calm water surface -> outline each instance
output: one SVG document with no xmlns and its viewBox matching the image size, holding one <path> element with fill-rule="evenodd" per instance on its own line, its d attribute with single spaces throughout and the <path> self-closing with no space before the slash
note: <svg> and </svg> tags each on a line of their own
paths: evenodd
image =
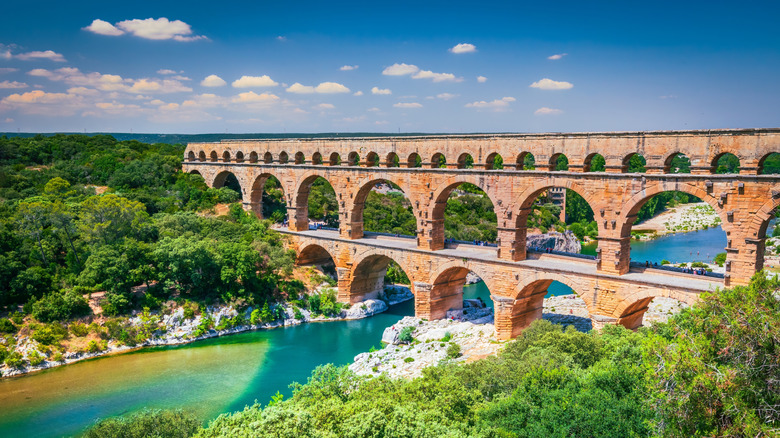
<svg viewBox="0 0 780 438">
<path fill-rule="evenodd" d="M 289 396 L 289 383 L 305 382 L 314 367 L 323 363 L 348 364 L 357 354 L 379 345 L 383 330 L 404 316 L 413 314 L 413 302 L 392 306 L 389 311 L 364 320 L 305 324 L 281 329 L 256 331 L 201 341 L 182 346 L 148 348 L 132 353 L 90 360 L 22 377 L 0 380 L 0 437 L 55 437 L 76 434 L 98 418 L 129 413 L 145 408 L 183 408 L 193 411 L 206 421 L 222 413 L 236 411 L 257 401 L 266 404 L 277 391 Z M 696 260 L 709 261 L 726 246 L 725 233 L 719 228 L 668 236 L 646 242 L 632 242 L 632 260 L 659 262 L 664 259 L 676 262 Z M 464 298 L 480 298 L 491 307 L 490 293 L 484 283 L 464 287 Z M 551 285 L 548 296 L 572 293 L 567 286 L 556 282 Z M 584 253 L 596 251 L 586 247 Z"/>
</svg>

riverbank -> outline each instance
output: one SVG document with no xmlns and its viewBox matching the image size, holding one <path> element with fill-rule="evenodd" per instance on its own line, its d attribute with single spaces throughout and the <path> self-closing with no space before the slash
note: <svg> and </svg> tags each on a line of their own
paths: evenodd
<svg viewBox="0 0 780 438">
<path fill-rule="evenodd" d="M 0 364 L 0 378 L 24 375 L 89 359 L 135 351 L 148 347 L 177 345 L 249 331 L 271 329 L 314 322 L 324 322 L 361 319 L 384 312 L 391 306 L 414 298 L 408 287 L 395 285 L 386 288 L 382 299 L 364 301 L 353 305 L 334 316 L 314 315 L 311 311 L 294 307 L 288 303 L 279 306 L 284 316 L 272 322 L 253 324 L 249 323 L 233 325 L 234 321 L 251 321 L 254 309 L 250 307 L 240 312 L 230 305 L 208 306 L 198 314 L 188 318 L 186 306 L 177 307 L 167 312 L 135 312 L 128 320 L 129 325 L 142 330 L 152 325 L 153 330 L 149 338 L 134 345 L 129 345 L 116 340 L 102 340 L 94 333 L 88 333 L 76 340 L 69 339 L 66 345 L 79 347 L 59 352 L 51 345 L 45 345 L 27 334 L 20 334 L 14 338 L 10 353 L 17 352 L 20 356 L 20 366 L 16 367 Z M 320 292 L 326 291 L 328 287 L 323 287 Z"/>
<path fill-rule="evenodd" d="M 638 240 L 648 240 L 662 236 L 667 234 L 689 232 L 718 226 L 721 222 L 720 218 L 712 207 L 708 204 L 704 202 L 695 203 L 682 204 L 675 207 L 671 207 L 654 217 L 632 226 L 632 236 Z"/>
</svg>

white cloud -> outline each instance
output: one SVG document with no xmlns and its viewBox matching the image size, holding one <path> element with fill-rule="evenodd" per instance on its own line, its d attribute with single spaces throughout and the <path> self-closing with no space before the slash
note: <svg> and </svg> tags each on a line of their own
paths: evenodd
<svg viewBox="0 0 780 438">
<path fill-rule="evenodd" d="M 158 74 L 163 75 L 173 75 L 181 72 L 179 72 L 169 69 L 161 69 L 157 71 Z"/>
<path fill-rule="evenodd" d="M 108 36 L 117 36 L 121 35 L 125 33 L 123 30 L 119 29 L 107 21 L 96 19 L 88 26 L 83 28 L 83 30 L 86 30 L 96 34 Z"/>
<path fill-rule="evenodd" d="M 364 93 L 362 91 L 358 91 L 354 93 L 353 92 L 353 96 L 362 96 Z"/>
<path fill-rule="evenodd" d="M 186 86 L 176 80 L 170 80 L 166 79 L 161 81 L 150 79 L 138 79 L 140 80 L 135 80 L 133 84 L 127 91 L 133 93 L 144 93 L 151 92 L 164 93 L 187 92 L 191 92 L 192 88 Z"/>
<path fill-rule="evenodd" d="M 92 88 L 80 87 L 71 87 L 66 91 L 70 94 L 88 96 L 97 96 L 101 93 L 97 90 Z"/>
<path fill-rule="evenodd" d="M 558 115 L 563 113 L 563 111 L 559 109 L 549 108 L 547 107 L 543 107 L 538 109 L 533 113 L 536 115 Z"/>
<path fill-rule="evenodd" d="M 386 121 L 375 121 L 375 124 L 378 125 L 386 125 L 390 122 Z"/>
<path fill-rule="evenodd" d="M 315 93 L 324 94 L 347 93 L 351 90 L 343 85 L 332 82 L 324 82 L 315 87 L 313 86 L 306 86 L 296 82 L 285 90 L 288 92 L 298 94 L 311 94 Z"/>
<path fill-rule="evenodd" d="M 547 59 L 552 60 L 559 60 L 563 58 L 563 57 L 567 55 L 567 53 L 563 53 L 559 54 L 555 54 L 548 57 Z"/>
<path fill-rule="evenodd" d="M 502 111 L 508 109 L 510 103 L 516 101 L 516 99 L 512 97 L 504 97 L 501 99 L 497 99 L 489 102 L 487 101 L 478 101 L 466 104 L 465 107 L 469 108 L 484 109 L 491 109 L 495 111 Z"/>
<path fill-rule="evenodd" d="M 180 20 L 169 21 L 167 18 L 163 17 L 158 19 L 148 18 L 143 20 L 139 19 L 127 20 L 116 23 L 116 27 L 138 37 L 153 40 L 167 40 L 172 39 L 176 41 L 186 42 L 204 39 L 208 38 L 204 36 L 192 35 L 192 30 L 190 25 Z"/>
<path fill-rule="evenodd" d="M 483 76 L 478 76 L 477 79 L 478 82 L 481 83 L 485 83 L 488 79 L 487 77 Z"/>
<path fill-rule="evenodd" d="M 394 76 L 400 76 L 413 74 L 419 71 L 419 67 L 414 65 L 410 65 L 403 63 L 396 63 L 384 69 L 382 73 L 383 75 Z"/>
<path fill-rule="evenodd" d="M 350 71 L 358 69 L 360 67 L 357 65 L 345 65 L 341 67 L 340 66 L 340 71 Z"/>
<path fill-rule="evenodd" d="M 473 44 L 467 43 L 461 43 L 449 49 L 449 53 L 450 52 L 455 54 L 470 53 L 476 52 L 476 48 Z"/>
<path fill-rule="evenodd" d="M 380 89 L 376 86 L 371 89 L 372 94 L 379 95 L 388 95 L 392 94 L 392 93 L 390 89 Z"/>
<path fill-rule="evenodd" d="M 574 86 L 571 83 L 563 81 L 555 81 L 548 78 L 544 78 L 531 84 L 530 87 L 539 89 L 544 90 L 559 90 L 570 89 Z"/>
<path fill-rule="evenodd" d="M 15 109 L 27 114 L 31 114 L 53 116 L 66 116 L 73 115 L 79 109 L 85 107 L 83 96 L 63 93 L 48 93 L 41 90 L 34 90 L 21 94 L 12 94 L 0 100 L 0 111 L 7 109 Z"/>
<path fill-rule="evenodd" d="M 213 74 L 208 76 L 201 81 L 200 85 L 206 87 L 219 87 L 224 86 L 228 83 L 217 75 Z"/>
<path fill-rule="evenodd" d="M 393 106 L 397 108 L 420 108 L 423 106 L 419 103 L 413 102 L 400 102 L 393 105 Z"/>
<path fill-rule="evenodd" d="M 15 72 L 19 70 L 16 68 L 0 68 L 0 74 L 5 74 Z"/>
<path fill-rule="evenodd" d="M 137 79 L 123 78 L 119 75 L 105 74 L 94 72 L 87 74 L 82 73 L 77 68 L 65 67 L 52 71 L 41 69 L 33 69 L 27 73 L 32 76 L 45 77 L 53 81 L 61 81 L 70 85 L 95 88 L 102 91 L 106 91 L 134 93 L 165 93 L 188 92 L 193 90 L 177 80 L 171 79 L 160 80 L 143 78 Z"/>
<path fill-rule="evenodd" d="M 16 81 L 9 81 L 8 80 L 0 82 L 0 89 L 15 89 L 26 88 L 29 86 L 25 83 L 24 83 Z"/>
<path fill-rule="evenodd" d="M 255 76 L 243 76 L 239 79 L 232 82 L 232 86 L 235 88 L 245 88 L 266 87 L 278 86 L 278 83 L 274 81 L 267 75 L 257 77 Z"/>
<path fill-rule="evenodd" d="M 271 102 L 279 100 L 279 97 L 273 94 L 267 93 L 257 94 L 252 91 L 241 93 L 232 98 L 232 102 L 237 103 L 246 103 L 267 102 Z"/>
<path fill-rule="evenodd" d="M 183 81 L 190 81 L 191 79 L 191 78 L 181 75 L 175 75 L 171 77 L 173 79 Z"/>
<path fill-rule="evenodd" d="M 282 35 L 278 36 L 277 35 L 276 39 L 281 42 L 283 42 L 287 41 L 287 38 L 284 36 L 280 36 Z"/>
<path fill-rule="evenodd" d="M 372 112 L 379 112 L 380 110 L 380 109 L 376 107 L 372 107 L 372 108 L 367 109 L 367 111 Z"/>
<path fill-rule="evenodd" d="M 333 109 L 335 108 L 335 106 L 329 103 L 323 103 L 316 105 L 315 108 L 324 110 Z"/>
<path fill-rule="evenodd" d="M 425 70 L 420 70 L 411 77 L 414 79 L 431 79 L 435 82 L 442 82 L 447 81 L 460 82 L 464 80 L 461 78 L 457 78 L 454 74 L 448 73 L 435 73 L 431 71 Z"/>
<path fill-rule="evenodd" d="M 436 96 L 436 97 L 440 99 L 447 100 L 454 98 L 460 95 L 455 94 L 447 93 L 441 93 Z"/>
<path fill-rule="evenodd" d="M 47 50 L 45 51 L 34 51 L 26 53 L 15 55 L 15 58 L 22 60 L 29 60 L 46 59 L 57 62 L 65 62 L 66 60 L 62 55 L 51 50 Z"/>
</svg>

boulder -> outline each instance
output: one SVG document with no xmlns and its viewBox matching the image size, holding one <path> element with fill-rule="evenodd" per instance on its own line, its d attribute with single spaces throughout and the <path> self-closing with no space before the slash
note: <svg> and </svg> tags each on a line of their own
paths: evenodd
<svg viewBox="0 0 780 438">
<path fill-rule="evenodd" d="M 549 248 L 557 251 L 573 253 L 580 253 L 581 249 L 581 243 L 573 233 L 567 231 L 564 233 L 553 232 L 542 234 L 528 235 L 526 238 L 527 247 L 537 247 L 543 249 L 547 249 Z"/>
<path fill-rule="evenodd" d="M 381 341 L 386 344 L 397 345 L 399 344 L 398 335 L 399 337 L 399 331 L 393 327 L 388 327 L 384 330 Z"/>
</svg>

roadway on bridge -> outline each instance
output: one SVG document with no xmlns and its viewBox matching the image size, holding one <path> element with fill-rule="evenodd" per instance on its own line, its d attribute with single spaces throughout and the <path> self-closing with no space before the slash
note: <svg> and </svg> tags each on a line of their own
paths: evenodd
<svg viewBox="0 0 780 438">
<path fill-rule="evenodd" d="M 660 270 L 648 269 L 643 272 L 632 272 L 622 275 L 607 274 L 598 272 L 595 261 L 557 255 L 542 254 L 535 258 L 515 262 L 499 259 L 496 254 L 496 248 L 464 244 L 460 244 L 457 249 L 447 249 L 432 251 L 417 248 L 415 239 L 410 238 L 383 236 L 370 236 L 353 240 L 341 238 L 337 231 L 325 230 L 311 230 L 299 232 L 295 232 L 285 229 L 277 229 L 283 233 L 342 242 L 355 245 L 365 245 L 374 247 L 427 253 L 438 256 L 475 260 L 491 263 L 496 263 L 521 266 L 538 270 L 542 272 L 555 272 L 565 275 L 579 275 L 596 276 L 629 282 L 633 282 L 659 286 L 679 287 L 699 291 L 712 291 L 725 285 L 716 279 L 688 274 L 670 273 Z"/>
</svg>

